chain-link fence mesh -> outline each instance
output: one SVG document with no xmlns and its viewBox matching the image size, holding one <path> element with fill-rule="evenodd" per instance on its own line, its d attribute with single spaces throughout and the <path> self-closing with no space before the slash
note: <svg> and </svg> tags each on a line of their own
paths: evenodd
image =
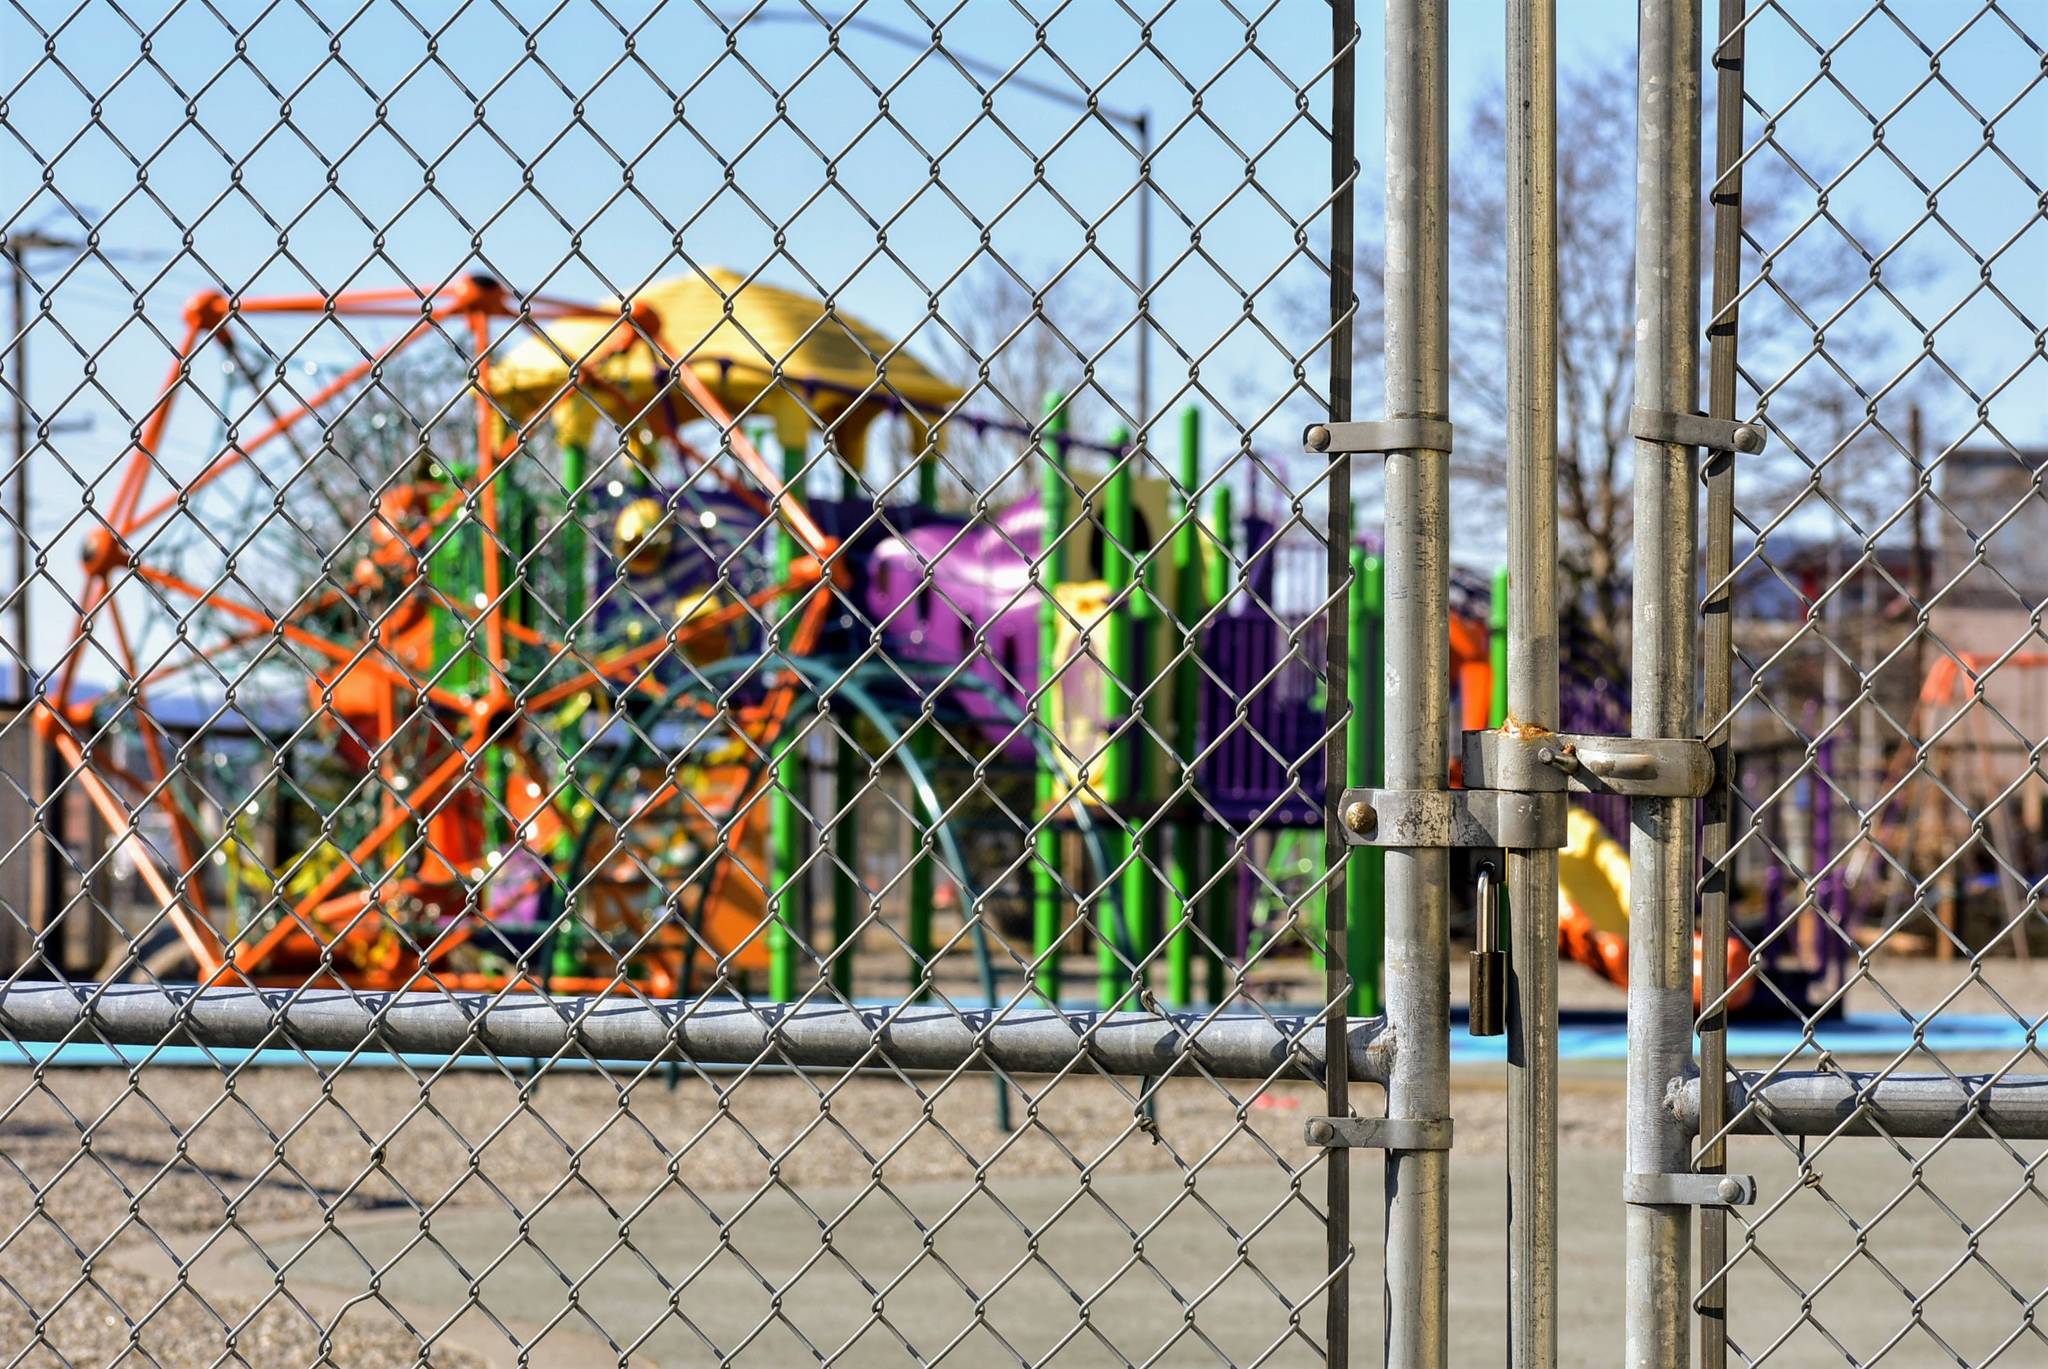
<svg viewBox="0 0 2048 1369">
<path fill-rule="evenodd" d="M 1732 603 L 1733 693 L 1708 727 L 1725 741 L 1732 804 L 1708 818 L 1705 897 L 1726 910 L 1733 933 L 1725 997 L 1709 1003 L 1700 1029 L 1713 1042 L 1728 1014 L 1783 1021 L 1783 1045 L 1733 1058 L 1726 1131 L 1708 1122 L 1701 1140 L 1732 1171 L 1758 1175 L 1755 1206 L 1707 1215 L 1701 1275 L 1708 1363 L 2020 1364 L 2048 1358 L 2039 1312 L 2048 1277 L 2040 1115 L 2044 979 L 2048 682 L 2043 316 L 2048 310 L 2043 12 L 2034 4 L 1749 4 L 1723 19 L 1722 97 L 1739 81 L 1741 117 L 1724 128 L 1718 202 L 1742 195 L 1739 257 L 1722 261 L 1718 337 L 1741 328 L 1727 383 L 1735 417 L 1762 416 L 1775 454 L 1734 458 L 1731 561 L 1708 573 L 1709 624 Z M 1773 1090 L 1806 1092 L 1804 1106 L 1774 1108 Z"/>
<path fill-rule="evenodd" d="M 1324 1357 L 1325 1161 L 1300 1135 L 1324 1099 L 1324 759 L 1347 702 L 1325 686 L 1331 595 L 1365 642 L 1376 606 L 1330 578 L 1323 460 L 1298 453 L 1301 422 L 1329 411 L 1332 40 L 1329 5 L 1010 6 L 605 4 L 16 4 L 0 16 L 9 317 L 10 537 L 24 559 L 7 599 L 0 1184 L 0 1357 L 9 1363 L 1316 1363 Z"/>
</svg>

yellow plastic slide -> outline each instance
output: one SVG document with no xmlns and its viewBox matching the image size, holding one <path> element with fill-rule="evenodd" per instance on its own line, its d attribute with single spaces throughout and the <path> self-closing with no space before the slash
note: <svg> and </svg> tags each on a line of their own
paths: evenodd
<svg viewBox="0 0 2048 1369">
<path fill-rule="evenodd" d="M 1566 844 L 1559 856 L 1559 936 L 1561 953 L 1621 987 L 1628 984 L 1628 952 L 1630 864 L 1626 849 L 1590 814 L 1576 808 L 1569 810 Z M 1744 976 L 1749 964 L 1747 949 L 1738 938 L 1730 936 L 1727 945 L 1728 983 L 1734 986 L 1727 999 L 1730 1011 L 1745 1005 L 1754 987 Z M 1694 935 L 1694 997 L 1699 1000 L 1701 945 Z"/>
</svg>

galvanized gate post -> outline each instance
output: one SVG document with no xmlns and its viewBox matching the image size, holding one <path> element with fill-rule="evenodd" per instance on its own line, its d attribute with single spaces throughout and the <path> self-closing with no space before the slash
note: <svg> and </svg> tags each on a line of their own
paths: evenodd
<svg viewBox="0 0 2048 1369">
<path fill-rule="evenodd" d="M 1420 418 L 1412 443 L 1448 426 L 1447 8 L 1442 0 L 1388 0 L 1385 31 L 1386 171 L 1385 367 L 1386 415 L 1393 425 Z M 1442 790 L 1448 788 L 1448 441 L 1389 451 L 1385 463 L 1386 620 L 1385 785 L 1392 790 Z M 1387 1093 L 1390 1118 L 1441 1119 L 1449 1110 L 1448 849 L 1439 847 L 1390 847 L 1385 854 L 1387 1016 L 1399 1046 Z M 1447 1363 L 1448 1154 L 1441 1150 L 1396 1150 L 1386 1158 L 1386 1363 L 1399 1369 L 1437 1369 Z"/>
<path fill-rule="evenodd" d="M 1556 86 L 1555 0 L 1510 0 L 1507 9 L 1507 405 L 1509 613 L 1507 701 L 1510 727 L 1555 731 L 1560 725 L 1558 612 Z M 1558 1090 L 1557 925 L 1558 852 L 1543 848 L 1506 852 L 1511 921 L 1508 1007 L 1509 1363 L 1517 1369 L 1548 1369 L 1556 1363 Z"/>
<path fill-rule="evenodd" d="M 1633 613 L 1632 733 L 1641 739 L 1696 736 L 1694 588 L 1697 550 L 1698 448 L 1667 439 L 1697 407 L 1699 345 L 1700 0 L 1642 0 L 1639 13 L 1634 520 L 1636 562 Z M 1641 796 L 1631 801 L 1626 1170 L 1629 1181 L 1690 1171 L 1689 1134 L 1668 1100 L 1691 1068 L 1692 958 L 1696 799 Z M 1631 1202 L 1626 1208 L 1626 1363 L 1634 1369 L 1689 1364 L 1690 1209 L 1677 1203 Z"/>
</svg>

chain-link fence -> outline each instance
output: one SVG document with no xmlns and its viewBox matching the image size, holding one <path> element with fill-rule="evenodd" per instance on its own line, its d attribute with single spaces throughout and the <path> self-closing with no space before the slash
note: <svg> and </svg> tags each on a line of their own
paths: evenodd
<svg viewBox="0 0 2048 1369">
<path fill-rule="evenodd" d="M 1642 5 L 1631 71 L 1604 71 L 1547 0 L 1510 0 L 1501 88 L 1452 74 L 1471 18 L 1439 0 L 1264 5 L 710 4 L 12 4 L 0 16 L 0 244 L 12 289 L 0 384 L 10 417 L 0 759 L 0 1363 L 1339 1364 L 1379 1329 L 1390 1365 L 1437 1369 L 1464 1355 L 1502 1250 L 1510 1364 L 1557 1364 L 1561 1321 L 1652 1363 L 1836 1363 L 2034 1363 L 2043 1353 L 2048 693 L 2043 18 L 2035 5 L 1734 0 Z M 1627 1020 L 1600 1143 L 1560 1150 L 1560 953 Z M 1449 1193 L 1498 1147 L 1508 1183 L 1481 1280 Z M 1560 1224 L 1619 1258 L 1617 1286 L 1560 1307 Z M 1353 1217 L 1354 1148 L 1385 1150 L 1385 1224 Z M 1384 106 L 1384 151 L 1356 148 L 1358 57 Z M 1452 938 L 1471 930 L 1470 1018 L 1454 1020 Z M 1384 160 L 1383 236 L 1353 204 Z M 1452 567 L 1454 532 L 1504 570 Z"/>
<path fill-rule="evenodd" d="M 1023 7 L 591 5 L 375 4 L 10 6 L 1 22 L 6 246 L 16 288 L 4 389 L 15 419 L 7 675 L 6 973 L 0 994 L 0 1360 L 10 1363 L 1316 1363 L 1346 1331 L 1344 1174 L 1302 1125 L 1386 1069 L 1370 972 L 1349 995 L 1338 931 L 1370 910 L 1333 883 L 1324 837 L 1325 761 L 1345 758 L 1346 652 L 1367 645 L 1378 607 L 1351 589 L 1348 507 L 1298 436 L 1348 365 L 1350 126 L 1329 6 Z"/>
<path fill-rule="evenodd" d="M 1709 468 L 1707 732 L 1720 740 L 1728 788 L 1707 803 L 1701 940 L 1711 949 L 1732 929 L 1728 961 L 1704 949 L 1703 1077 L 1732 1083 L 1725 1105 L 1705 1094 L 1701 1159 L 1759 1180 L 1754 1205 L 1705 1211 L 1699 1277 L 1704 1364 L 2024 1364 L 2048 1357 L 2043 1331 L 2043 1028 L 2048 771 L 2048 672 L 2043 320 L 2048 307 L 2043 13 L 2037 5 L 1721 5 L 1712 380 L 1714 413 L 1762 419 L 1774 452 Z M 1729 1055 L 1727 1024 L 1746 1015 L 1784 1020 L 1782 1042 Z"/>
</svg>

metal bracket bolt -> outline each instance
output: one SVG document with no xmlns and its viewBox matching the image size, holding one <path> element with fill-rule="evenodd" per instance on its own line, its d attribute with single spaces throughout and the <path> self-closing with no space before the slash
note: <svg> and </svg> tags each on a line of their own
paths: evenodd
<svg viewBox="0 0 2048 1369">
<path fill-rule="evenodd" d="M 1448 420 L 1423 416 L 1373 421 L 1336 422 L 1313 424 L 1304 431 L 1303 444 L 1306 451 L 1322 454 L 1348 454 L 1426 451 L 1448 454 L 1453 450 L 1454 427 Z"/>
<path fill-rule="evenodd" d="M 1307 1120 L 1304 1136 L 1309 1144 L 1331 1148 L 1361 1148 L 1412 1151 L 1448 1151 L 1452 1144 L 1452 1119 L 1366 1118 L 1315 1117 Z"/>
<path fill-rule="evenodd" d="M 1429 790 L 1354 789 L 1345 791 L 1340 808 L 1347 844 L 1420 849 L 1464 847 L 1518 849 L 1557 849 L 1566 843 L 1566 806 L 1563 793 L 1514 792 L 1492 789 Z"/>
<path fill-rule="evenodd" d="M 1377 810 L 1369 803 L 1356 800 L 1345 803 L 1342 810 L 1342 820 L 1347 831 L 1359 837 L 1369 836 L 1376 828 L 1378 820 Z"/>
<path fill-rule="evenodd" d="M 1677 413 L 1639 407 L 1631 410 L 1631 432 L 1636 439 L 1754 455 L 1764 451 L 1765 433 L 1758 425 L 1691 413 Z"/>
<path fill-rule="evenodd" d="M 1623 1177 L 1622 1196 L 1625 1204 L 1641 1206 L 1739 1206 L 1754 1203 L 1756 1196 L 1756 1184 L 1753 1176 L 1726 1174 L 1680 1173 L 1676 1174 L 1628 1173 Z"/>
</svg>

